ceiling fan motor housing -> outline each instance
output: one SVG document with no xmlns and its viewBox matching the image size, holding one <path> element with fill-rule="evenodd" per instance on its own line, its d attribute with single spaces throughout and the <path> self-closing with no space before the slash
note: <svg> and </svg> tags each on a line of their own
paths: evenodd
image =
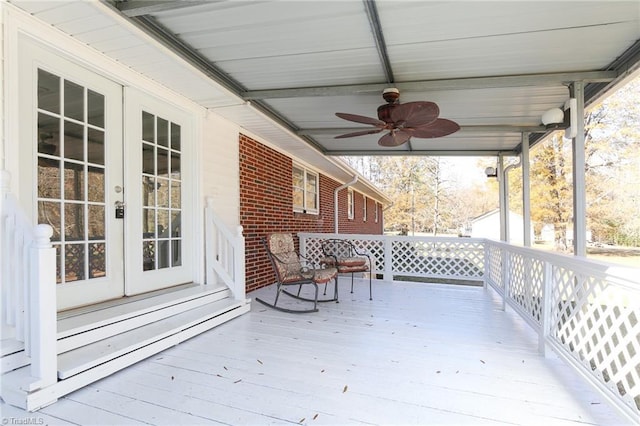
<svg viewBox="0 0 640 426">
<path fill-rule="evenodd" d="M 400 91 L 396 88 L 388 88 L 383 90 L 382 96 L 388 103 L 384 105 L 379 106 L 377 110 L 378 118 L 382 121 L 389 124 L 393 123 L 391 116 L 391 112 L 399 103 Z"/>
</svg>

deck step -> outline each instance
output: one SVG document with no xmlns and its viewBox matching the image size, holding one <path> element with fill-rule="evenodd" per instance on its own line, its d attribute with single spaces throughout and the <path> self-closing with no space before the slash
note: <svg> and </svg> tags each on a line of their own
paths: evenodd
<svg viewBox="0 0 640 426">
<path fill-rule="evenodd" d="M 121 356 L 139 349 L 208 320 L 222 312 L 226 312 L 242 305 L 234 300 L 225 299 L 212 302 L 169 317 L 81 347 L 58 355 L 58 379 L 65 379 Z"/>
<path fill-rule="evenodd" d="M 112 301 L 96 305 L 59 313 L 57 325 L 58 332 L 57 352 L 61 354 L 122 333 L 216 301 L 231 298 L 231 291 L 225 287 L 215 287 L 195 285 L 186 285 L 175 289 L 161 291 L 157 293 Z M 24 351 L 24 343 L 17 341 L 2 340 L 2 346 L 6 353 L 1 357 L 1 373 L 3 374 L 29 364 L 30 360 Z"/>
<path fill-rule="evenodd" d="M 227 287 L 209 290 L 202 286 L 198 287 L 161 295 L 131 303 L 126 303 L 72 317 L 62 319 L 58 321 L 58 350 L 59 354 L 105 339 L 142 326 L 209 303 L 229 298 L 232 294 Z"/>
<path fill-rule="evenodd" d="M 6 374 L 2 376 L 2 398 L 10 404 L 32 411 L 52 403 L 58 398 L 63 396 L 175 345 L 245 313 L 250 310 L 250 301 L 239 301 L 228 298 L 209 303 L 152 323 L 62 354 L 58 355 L 58 383 L 39 389 L 34 389 L 31 383 L 34 379 L 29 377 L 30 367 L 24 367 Z"/>
</svg>

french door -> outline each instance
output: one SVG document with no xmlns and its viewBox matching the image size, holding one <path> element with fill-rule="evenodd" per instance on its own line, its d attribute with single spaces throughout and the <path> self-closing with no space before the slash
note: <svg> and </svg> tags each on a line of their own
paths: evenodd
<svg viewBox="0 0 640 426">
<path fill-rule="evenodd" d="M 191 175 L 182 173 L 184 149 L 192 134 L 188 116 L 179 110 L 130 89 L 59 56 L 34 42 L 25 41 L 21 43 L 19 104 L 22 120 L 20 126 L 20 192 L 36 222 L 50 224 L 54 231 L 52 242 L 57 254 L 57 308 L 61 310 L 162 288 L 189 281 L 191 275 L 189 246 L 191 235 L 182 224 L 191 222 L 191 206 L 182 194 Z"/>
</svg>

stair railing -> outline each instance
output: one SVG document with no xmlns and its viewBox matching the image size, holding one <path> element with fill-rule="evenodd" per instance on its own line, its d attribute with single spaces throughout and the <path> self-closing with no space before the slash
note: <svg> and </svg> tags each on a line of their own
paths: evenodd
<svg viewBox="0 0 640 426">
<path fill-rule="evenodd" d="M 33 226 L 14 195 L 10 191 L 10 174 L 5 170 L 0 170 L 0 251 L 2 262 L 0 270 L 0 286 L 2 294 L 1 315 L 3 338 L 10 338 L 23 343 L 25 353 L 31 360 L 31 376 L 37 380 L 28 384 L 22 384 L 32 390 L 57 382 L 57 365 L 56 342 L 57 325 L 56 310 L 56 252 L 50 241 L 53 231 L 50 225 L 42 224 Z"/>
<path fill-rule="evenodd" d="M 206 280 L 207 284 L 212 284 L 222 280 L 229 288 L 236 300 L 245 300 L 246 293 L 245 288 L 245 243 L 242 226 L 238 226 L 235 233 L 231 232 L 214 211 L 214 200 L 209 196 L 206 200 L 205 215 L 205 238 Z"/>
</svg>

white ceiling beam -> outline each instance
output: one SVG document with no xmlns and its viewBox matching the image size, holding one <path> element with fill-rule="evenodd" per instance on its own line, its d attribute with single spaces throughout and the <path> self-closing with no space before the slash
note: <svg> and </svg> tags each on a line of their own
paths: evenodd
<svg viewBox="0 0 640 426">
<path fill-rule="evenodd" d="M 470 125 L 468 126 L 460 126 L 460 130 L 456 133 L 517 133 L 519 134 L 524 132 L 531 133 L 543 133 L 548 131 L 544 126 L 527 126 L 505 125 Z M 368 129 L 364 127 L 359 127 L 322 128 L 316 128 L 300 129 L 295 133 L 301 136 L 306 135 L 330 135 L 354 132 Z"/>
<path fill-rule="evenodd" d="M 191 0 L 187 1 L 183 0 L 130 0 L 126 1 L 119 1 L 115 3 L 116 8 L 129 17 L 134 17 L 179 9 L 213 3 L 215 0 Z"/>
<path fill-rule="evenodd" d="M 546 86 L 555 86 L 568 85 L 576 81 L 581 81 L 585 83 L 609 82 L 615 79 L 619 74 L 615 71 L 584 71 L 582 72 L 573 72 L 500 76 L 463 78 L 401 82 L 394 83 L 394 87 L 398 88 L 401 92 L 424 92 L 448 90 L 463 90 L 508 87 Z M 257 90 L 241 92 L 240 96 L 247 100 L 258 99 L 291 98 L 303 97 L 334 96 L 369 93 L 380 93 L 390 85 L 385 83 L 378 83 L 374 84 L 365 84 L 300 88 L 285 88 L 266 90 Z"/>
</svg>

